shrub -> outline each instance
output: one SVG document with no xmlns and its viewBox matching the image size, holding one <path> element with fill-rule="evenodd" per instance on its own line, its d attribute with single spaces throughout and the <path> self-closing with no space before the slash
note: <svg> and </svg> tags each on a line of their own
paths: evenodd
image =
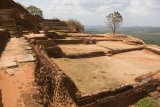
<svg viewBox="0 0 160 107">
<path fill-rule="evenodd" d="M 137 107 L 160 107 L 160 102 L 159 102 L 155 99 L 151 97 L 147 97 L 141 100 L 137 103 Z"/>
</svg>

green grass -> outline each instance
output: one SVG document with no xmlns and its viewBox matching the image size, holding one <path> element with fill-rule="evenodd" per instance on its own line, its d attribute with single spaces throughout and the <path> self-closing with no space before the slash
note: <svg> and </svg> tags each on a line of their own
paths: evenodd
<svg viewBox="0 0 160 107">
<path fill-rule="evenodd" d="M 147 97 L 141 100 L 137 103 L 137 107 L 160 107 L 160 102 L 159 102 L 155 99 L 151 97 Z"/>
</svg>

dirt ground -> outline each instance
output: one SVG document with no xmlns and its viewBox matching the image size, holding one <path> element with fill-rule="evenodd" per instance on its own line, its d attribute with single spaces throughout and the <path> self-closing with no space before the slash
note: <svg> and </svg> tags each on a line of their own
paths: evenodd
<svg viewBox="0 0 160 107">
<path fill-rule="evenodd" d="M 86 44 L 74 44 L 62 45 L 58 45 L 62 51 L 66 56 L 77 56 L 91 53 L 96 52 L 101 52 L 106 53 L 111 50 L 127 49 L 134 48 L 138 47 L 140 45 L 130 45 L 126 44 L 121 41 L 99 41 L 101 42 L 97 42 L 96 44 L 84 45 Z"/>
<path fill-rule="evenodd" d="M 53 60 L 57 63 L 62 70 L 73 79 L 75 83 L 82 93 L 91 93 L 105 89 L 110 88 L 111 88 L 125 84 L 128 84 L 135 83 L 134 79 L 138 76 L 149 72 L 154 72 L 160 70 L 160 56 L 157 55 L 149 51 L 143 50 L 141 51 L 136 51 L 120 54 L 110 57 L 106 56 L 90 58 L 76 59 L 63 58 L 55 59 L 51 59 Z"/>
<path fill-rule="evenodd" d="M 96 45 L 100 46 L 110 49 L 115 49 L 113 50 L 118 49 L 124 49 L 135 48 L 138 46 L 134 45 L 130 45 L 126 44 L 121 41 L 113 41 L 115 42 L 111 41 L 101 41 L 96 43 L 98 44 Z"/>
<path fill-rule="evenodd" d="M 94 45 L 90 45 L 80 44 L 76 45 L 70 44 L 72 45 L 58 45 L 66 55 L 75 55 L 88 53 L 95 52 L 106 52 L 109 50 L 107 49 L 106 49 L 100 46 L 96 45 L 92 44 Z"/>
<path fill-rule="evenodd" d="M 7 72 L 6 74 L 5 70 L 0 70 L 0 88 L 2 91 L 2 102 L 4 107 L 18 107 L 18 105 L 23 105 L 23 101 L 21 100 L 23 100 L 21 96 L 22 92 L 30 91 L 32 85 L 34 81 L 34 74 L 35 64 L 31 63 L 26 63 L 28 64 L 23 64 L 18 68 L 17 69 L 15 68 L 18 71 L 14 74 L 16 75 L 10 76 Z"/>
</svg>

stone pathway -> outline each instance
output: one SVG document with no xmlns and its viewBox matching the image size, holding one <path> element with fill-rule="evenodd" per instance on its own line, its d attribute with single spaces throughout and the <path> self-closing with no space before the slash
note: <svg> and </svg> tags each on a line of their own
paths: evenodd
<svg viewBox="0 0 160 107">
<path fill-rule="evenodd" d="M 35 60 L 34 55 L 32 51 L 32 49 L 24 38 L 11 38 L 10 42 L 7 45 L 7 46 L 0 59 L 0 86 L 1 94 L 0 99 L 2 96 L 2 101 L 3 107 L 43 107 L 41 98 L 40 97 L 38 90 L 34 81 L 35 81 L 34 73 L 35 69 L 36 66 L 34 62 Z"/>
<path fill-rule="evenodd" d="M 3 68 L 8 68 L 8 70 L 7 70 L 9 74 L 13 74 L 16 73 L 12 70 L 9 69 L 11 68 L 15 68 L 19 66 L 19 63 L 31 62 L 35 61 L 35 59 L 33 55 L 32 49 L 29 45 L 27 41 L 23 38 L 11 38 L 7 45 L 6 49 L 5 50 L 2 54 L 1 58 L 0 59 L 0 66 L 1 70 Z"/>
</svg>

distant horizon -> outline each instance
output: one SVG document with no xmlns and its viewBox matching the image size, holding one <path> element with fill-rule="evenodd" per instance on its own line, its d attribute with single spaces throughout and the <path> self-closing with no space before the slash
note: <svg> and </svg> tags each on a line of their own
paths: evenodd
<svg viewBox="0 0 160 107">
<path fill-rule="evenodd" d="M 129 27 L 154 27 L 152 28 L 156 27 L 154 28 L 160 28 L 160 26 L 149 26 L 137 25 L 125 26 L 121 25 L 123 26 L 118 27 L 120 28 Z M 98 26 L 105 27 L 106 26 L 107 28 L 107 25 L 85 25 L 85 27 L 94 27 Z"/>
</svg>

